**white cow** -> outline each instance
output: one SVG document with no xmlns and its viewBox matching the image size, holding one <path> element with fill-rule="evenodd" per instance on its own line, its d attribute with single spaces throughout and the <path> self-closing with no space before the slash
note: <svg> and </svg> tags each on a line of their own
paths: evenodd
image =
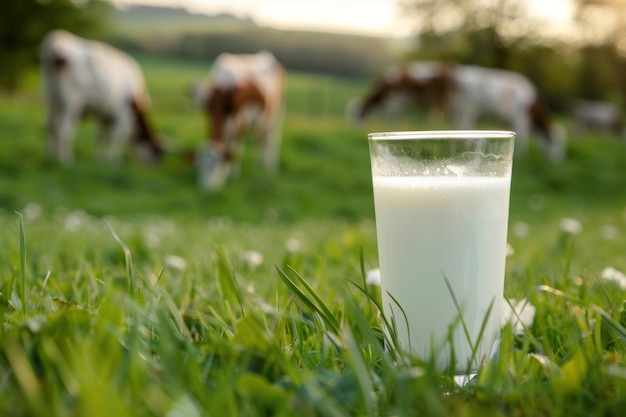
<svg viewBox="0 0 626 417">
<path fill-rule="evenodd" d="M 516 132 L 516 148 L 522 153 L 533 130 L 543 139 L 544 149 L 549 158 L 555 161 L 563 160 L 565 153 L 565 133 L 561 127 L 551 122 L 549 114 L 539 98 L 536 88 L 528 78 L 516 72 L 475 66 L 457 65 L 452 66 L 430 61 L 416 61 L 400 67 L 393 67 L 379 80 L 369 94 L 362 98 L 358 106 L 351 104 L 351 112 L 361 121 L 373 111 L 390 102 L 397 102 L 398 96 L 412 97 L 428 107 L 444 112 L 455 129 L 474 129 L 480 119 L 487 118 L 496 119 Z"/>
<path fill-rule="evenodd" d="M 608 131 L 620 138 L 626 139 L 626 131 L 624 128 L 624 124 L 622 112 L 619 107 L 608 102 L 593 100 L 576 100 L 573 104 L 572 111 L 575 127 L 580 130 L 591 129 L 596 129 Z"/>
<path fill-rule="evenodd" d="M 62 163 L 69 163 L 74 159 L 73 141 L 77 124 L 86 116 L 94 116 L 98 122 L 98 146 L 109 141 L 108 158 L 113 161 L 118 161 L 122 158 L 124 145 L 131 141 L 139 158 L 145 162 L 152 162 L 160 158 L 163 152 L 158 138 L 149 122 L 147 114 L 150 107 L 150 99 L 142 72 L 136 61 L 126 54 L 106 44 L 81 38 L 63 30 L 56 30 L 49 33 L 43 41 L 40 53 L 40 61 L 43 93 L 47 112 L 47 127 L 51 154 Z"/>
<path fill-rule="evenodd" d="M 202 188 L 215 189 L 222 187 L 230 174 L 233 164 L 239 159 L 244 144 L 247 132 L 252 130 L 261 147 L 261 157 L 264 167 L 270 171 L 278 168 L 282 123 L 284 108 L 284 78 L 285 70 L 270 52 L 263 51 L 256 54 L 237 54 L 221 53 L 214 62 L 208 80 L 195 87 L 194 92 L 196 104 L 201 107 L 207 116 L 209 127 L 209 140 L 205 147 L 201 149 L 196 159 L 198 167 L 199 183 Z"/>
<path fill-rule="evenodd" d="M 459 65 L 453 70 L 455 85 L 450 101 L 450 115 L 454 126 L 458 129 L 473 129 L 481 118 L 493 118 L 503 123 L 516 132 L 516 152 L 523 153 L 527 146 L 528 139 L 534 130 L 538 133 L 542 140 L 544 151 L 552 161 L 562 161 L 565 157 L 565 133 L 562 127 L 552 122 L 546 107 L 539 98 L 536 87 L 528 78 L 521 74 L 512 71 L 474 66 Z"/>
</svg>

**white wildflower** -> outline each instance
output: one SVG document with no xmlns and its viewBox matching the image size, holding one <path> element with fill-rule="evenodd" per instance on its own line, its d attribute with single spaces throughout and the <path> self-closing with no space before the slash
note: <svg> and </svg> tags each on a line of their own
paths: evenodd
<svg viewBox="0 0 626 417">
<path fill-rule="evenodd" d="M 601 273 L 601 278 L 608 281 L 616 283 L 622 290 L 626 290 L 626 274 L 612 267 L 606 267 Z"/>
<path fill-rule="evenodd" d="M 143 229 L 142 234 L 145 245 L 152 248 L 158 247 L 160 244 L 167 236 L 172 235 L 176 232 L 176 227 L 175 223 L 169 220 L 158 217 L 154 217 L 149 219 L 146 225 Z"/>
<path fill-rule="evenodd" d="M 164 262 L 170 267 L 177 270 L 182 271 L 186 270 L 187 268 L 187 261 L 183 258 L 177 255 L 171 254 L 169 254 L 164 257 Z"/>
<path fill-rule="evenodd" d="M 161 233 L 158 227 L 152 226 L 148 226 L 143 233 L 143 238 L 144 242 L 148 247 L 153 248 L 157 247 L 161 241 Z"/>
<path fill-rule="evenodd" d="M 23 213 L 24 217 L 28 220 L 34 220 L 38 219 L 41 215 L 42 213 L 42 209 L 40 205 L 36 203 L 28 203 L 23 209 Z"/>
<path fill-rule="evenodd" d="M 561 219 L 559 224 L 560 230 L 566 233 L 574 235 L 580 233 L 582 229 L 581 222 L 576 219 L 567 217 Z"/>
<path fill-rule="evenodd" d="M 530 353 L 526 355 L 527 359 L 536 361 L 541 367 L 546 374 L 547 375 L 561 375 L 561 369 L 556 363 L 546 356 L 541 354 L 535 353 Z"/>
<path fill-rule="evenodd" d="M 245 251 L 241 253 L 240 257 L 251 269 L 255 269 L 259 267 L 263 264 L 264 259 L 262 254 L 256 251 L 250 250 L 249 251 Z"/>
<path fill-rule="evenodd" d="M 530 327 L 534 320 L 536 309 L 529 301 L 524 298 L 520 300 L 510 299 L 508 303 L 505 299 L 502 306 L 501 325 L 503 326 L 510 322 L 514 331 L 517 335 L 523 333 L 525 327 Z"/>
<path fill-rule="evenodd" d="M 171 406 L 170 410 L 164 415 L 167 417 L 201 417 L 202 415 L 200 408 L 194 399 L 188 394 L 184 394 L 176 399 Z"/>
<path fill-rule="evenodd" d="M 366 284 L 369 285 L 380 286 L 381 284 L 381 278 L 380 269 L 376 268 L 377 269 L 372 269 L 367 271 L 366 276 Z"/>
<path fill-rule="evenodd" d="M 302 248 L 302 244 L 301 241 L 295 238 L 289 238 L 285 243 L 285 247 L 288 252 L 293 253 L 300 252 Z"/>
<path fill-rule="evenodd" d="M 506 257 L 513 256 L 515 252 L 515 250 L 511 244 L 509 243 L 507 243 L 506 248 Z"/>
<path fill-rule="evenodd" d="M 618 235 L 618 231 L 616 227 L 610 224 L 607 224 L 602 226 L 601 230 L 601 234 L 604 239 L 609 240 L 614 240 L 616 239 Z"/>
<path fill-rule="evenodd" d="M 71 232 L 75 232 L 84 227 L 88 221 L 89 217 L 87 213 L 81 210 L 74 210 L 67 214 L 65 218 L 63 226 L 65 230 Z"/>
<path fill-rule="evenodd" d="M 528 236 L 529 232 L 529 227 L 527 223 L 521 221 L 517 221 L 513 226 L 513 233 L 516 237 L 523 238 Z"/>
</svg>

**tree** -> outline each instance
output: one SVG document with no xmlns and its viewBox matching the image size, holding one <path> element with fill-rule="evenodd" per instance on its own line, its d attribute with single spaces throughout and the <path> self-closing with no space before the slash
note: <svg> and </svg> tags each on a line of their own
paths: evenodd
<svg viewBox="0 0 626 417">
<path fill-rule="evenodd" d="M 582 36 L 580 85 L 586 87 L 585 95 L 592 97 L 602 95 L 595 91 L 589 91 L 589 84 L 590 80 L 597 83 L 601 75 L 610 73 L 601 79 L 608 79 L 612 85 L 616 86 L 623 105 L 626 105 L 626 0 L 576 0 L 577 10 L 576 17 Z M 612 99 L 609 87 L 609 92 L 605 92 L 604 97 L 599 98 Z"/>
<path fill-rule="evenodd" d="M 407 15 L 414 16 L 420 45 L 411 58 L 426 59 L 443 59 L 469 64 L 510 69 L 527 75 L 537 86 L 542 95 L 553 109 L 566 110 L 573 99 L 580 97 L 591 99 L 606 99 L 613 95 L 618 85 L 626 105 L 626 0 L 573 0 L 577 8 L 578 26 L 567 37 L 556 39 L 543 32 L 542 22 L 532 15 L 523 0 L 400 0 Z"/>
<path fill-rule="evenodd" d="M 506 68 L 510 65 L 511 50 L 536 34 L 536 29 L 529 18 L 524 3 L 517 0 L 402 0 L 401 7 L 408 14 L 414 16 L 421 46 L 428 51 L 432 43 L 438 44 L 435 49 L 441 53 L 455 55 L 454 58 L 461 58 L 464 62 L 468 62 L 468 53 L 473 54 L 470 62 L 487 66 Z"/>
<path fill-rule="evenodd" d="M 37 63 L 39 46 L 42 39 L 48 31 L 58 28 L 64 28 L 84 36 L 94 36 L 100 34 L 104 31 L 108 14 L 111 9 L 110 3 L 101 0 L 2 0 L 2 13 L 0 13 L 0 69 L 0 89 L 12 91 L 19 87 L 23 75 Z"/>
</svg>

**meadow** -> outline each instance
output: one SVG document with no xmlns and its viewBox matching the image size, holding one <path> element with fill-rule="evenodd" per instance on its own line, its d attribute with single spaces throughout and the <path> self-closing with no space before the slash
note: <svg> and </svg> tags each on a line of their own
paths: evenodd
<svg viewBox="0 0 626 417">
<path fill-rule="evenodd" d="M 113 167 L 93 157 L 93 125 L 85 124 L 78 131 L 76 164 L 63 168 L 47 158 L 36 72 L 22 91 L 0 98 L 0 326 L 0 416 L 246 416 L 269 415 L 334 416 L 473 415 L 552 416 L 622 415 L 626 407 L 626 275 L 626 195 L 624 189 L 625 143 L 601 131 L 576 132 L 566 116 L 561 120 L 570 130 L 567 160 L 561 164 L 548 163 L 535 144 L 514 163 L 505 294 L 508 300 L 526 300 L 535 312 L 524 326 L 504 324 L 499 360 L 485 365 L 472 383 L 458 387 L 450 372 L 437 372 L 428 360 L 385 349 L 378 317 L 379 287 L 367 280 L 369 271 L 377 268 L 375 225 L 366 133 L 390 129 L 430 129 L 445 127 L 416 114 L 392 124 L 381 118 L 359 127 L 348 124 L 343 114 L 347 100 L 365 90 L 369 81 L 290 73 L 280 173 L 268 174 L 258 168 L 254 143 L 248 144 L 240 172 L 222 191 L 200 191 L 193 168 L 180 155 L 201 145 L 207 134 L 204 120 L 185 95 L 190 83 L 204 77 L 208 68 L 204 64 L 144 55 L 138 57 L 145 69 L 154 104 L 153 120 L 163 134 L 170 153 L 160 166 L 140 166 L 129 162 Z"/>
</svg>

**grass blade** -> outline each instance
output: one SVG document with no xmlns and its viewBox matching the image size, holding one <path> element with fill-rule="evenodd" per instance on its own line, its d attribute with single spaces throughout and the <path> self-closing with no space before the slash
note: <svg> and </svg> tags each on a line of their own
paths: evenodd
<svg viewBox="0 0 626 417">
<path fill-rule="evenodd" d="M 536 287 L 536 291 L 549 293 L 574 303 L 583 307 L 589 308 L 599 314 L 605 324 L 607 324 L 610 328 L 614 330 L 617 335 L 622 341 L 626 342 L 626 328 L 608 314 L 605 310 L 594 304 L 589 304 L 571 295 L 547 285 L 541 285 Z"/>
<path fill-rule="evenodd" d="M 25 237 L 24 224 L 23 217 L 21 213 L 17 213 L 20 219 L 19 235 L 20 257 L 20 288 L 19 290 L 21 302 L 21 307 L 23 316 L 26 317 L 26 299 L 25 295 L 26 291 L 26 277 L 25 270 L 26 260 Z"/>
<path fill-rule="evenodd" d="M 290 267 L 291 271 L 299 281 L 300 283 L 315 300 L 319 309 L 321 310 L 322 314 L 331 325 L 332 329 L 338 332 L 339 328 L 339 323 L 325 303 L 310 284 L 298 273 L 294 269 Z"/>
<path fill-rule="evenodd" d="M 123 241 L 115 232 L 106 220 L 104 220 L 105 225 L 109 232 L 120 246 L 124 253 L 125 257 L 125 261 L 128 283 L 128 291 L 130 296 L 133 297 L 135 292 L 134 272 L 132 260 L 131 252 L 128 247 Z"/>
<path fill-rule="evenodd" d="M 466 338 L 472 352 L 476 351 L 473 343 L 467 326 L 463 317 L 462 311 L 461 307 L 449 281 L 445 275 L 443 275 L 443 278 L 451 296 L 456 309 L 459 315 L 460 321 Z"/>
<path fill-rule="evenodd" d="M 218 248 L 217 252 L 218 258 L 218 281 L 222 291 L 222 295 L 225 300 L 232 299 L 236 300 L 241 312 L 242 316 L 245 316 L 245 312 L 240 291 L 240 286 L 236 279 L 235 274 L 227 259 L 226 253 L 223 248 Z"/>
<path fill-rule="evenodd" d="M 279 267 L 275 266 L 281 279 L 287 286 L 307 308 L 314 312 L 316 312 L 335 334 L 339 334 L 339 323 L 326 306 L 319 296 L 309 284 L 296 272 L 290 267 L 290 271 L 295 275 L 299 282 L 307 291 L 303 291 L 289 276 L 289 275 Z M 316 302 L 311 301 L 312 297 Z"/>
</svg>

